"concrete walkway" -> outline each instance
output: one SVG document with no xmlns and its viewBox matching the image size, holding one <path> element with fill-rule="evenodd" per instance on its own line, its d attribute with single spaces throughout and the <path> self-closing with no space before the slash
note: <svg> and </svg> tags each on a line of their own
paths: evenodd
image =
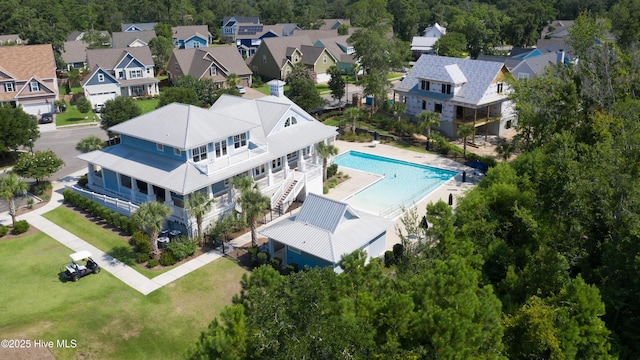
<svg viewBox="0 0 640 360">
<path fill-rule="evenodd" d="M 76 184 L 78 176 L 84 175 L 85 171 L 64 178 L 59 181 L 53 182 L 54 187 L 51 199 L 46 205 L 17 217 L 17 220 L 25 220 L 30 224 L 67 247 L 73 252 L 78 252 L 84 250 L 89 250 L 100 267 L 144 295 L 148 294 L 223 256 L 221 252 L 216 250 L 211 251 L 176 267 L 171 270 L 150 279 L 106 253 L 43 217 L 42 214 L 49 212 L 64 202 L 62 192 L 67 184 Z M 0 224 L 11 224 L 11 219 L 8 213 L 1 213 L 0 218 Z"/>
<path fill-rule="evenodd" d="M 102 268 L 141 293 L 146 295 L 223 256 L 219 250 L 213 250 L 151 279 L 149 279 L 132 268 L 79 238 L 43 217 L 42 214 L 52 210 L 63 203 L 62 192 L 66 185 L 76 184 L 78 177 L 84 174 L 84 170 L 53 183 L 54 189 L 51 200 L 45 206 L 19 216 L 17 220 L 26 220 L 32 225 L 75 252 L 89 250 Z M 473 176 L 473 169 L 438 155 L 417 153 L 382 144 L 373 146 L 369 143 L 356 143 L 337 141 L 336 145 L 342 153 L 350 150 L 354 150 L 368 153 L 456 171 L 458 175 L 445 183 L 414 205 L 420 218 L 426 213 L 426 204 L 440 200 L 447 202 L 450 194 L 454 196 L 454 209 L 458 198 L 467 190 L 473 187 L 479 179 Z M 380 176 L 342 167 L 338 170 L 348 174 L 350 178 L 330 191 L 326 196 L 341 201 L 377 180 Z M 387 231 L 387 249 L 391 250 L 393 245 L 400 242 L 397 229 L 404 230 L 399 217 L 394 219 L 395 223 Z M 230 241 L 231 248 L 228 252 L 233 251 L 233 247 L 247 247 L 251 242 L 251 234 L 248 232 Z M 6 225 L 12 223 L 8 213 L 0 213 L 0 224 Z M 467 182 L 461 183 L 461 172 L 467 170 Z M 287 214 L 263 226 L 268 226 L 287 218 Z"/>
</svg>

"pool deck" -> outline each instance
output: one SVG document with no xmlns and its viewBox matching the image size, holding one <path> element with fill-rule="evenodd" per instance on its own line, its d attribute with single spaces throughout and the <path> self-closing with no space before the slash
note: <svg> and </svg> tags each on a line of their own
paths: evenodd
<svg viewBox="0 0 640 360">
<path fill-rule="evenodd" d="M 448 202 L 449 194 L 453 194 L 453 204 L 454 210 L 458 199 L 466 190 L 473 188 L 478 181 L 473 175 L 473 169 L 469 167 L 436 154 L 419 153 L 383 144 L 378 144 L 374 147 L 369 143 L 358 143 L 338 141 L 334 144 L 339 150 L 340 154 L 352 150 L 396 159 L 439 168 L 455 171 L 459 173 L 432 192 L 415 205 L 420 219 L 426 212 L 426 204 L 440 200 Z M 343 201 L 351 195 L 374 182 L 380 177 L 380 176 L 342 167 L 337 170 L 349 174 L 350 178 L 329 191 L 325 196 L 338 200 Z M 387 247 L 390 251 L 395 243 L 399 243 L 400 239 L 396 230 L 396 226 L 403 228 L 399 217 L 392 219 L 396 223 L 387 230 Z M 467 173 L 467 182 L 462 183 L 462 173 L 465 169 Z"/>
<path fill-rule="evenodd" d="M 461 196 L 466 190 L 473 188 L 478 181 L 473 175 L 473 169 L 462 164 L 436 154 L 419 153 L 382 144 L 378 144 L 374 147 L 369 143 L 357 143 L 341 141 L 336 141 L 335 145 L 339 150 L 340 154 L 352 150 L 420 164 L 460 172 L 456 176 L 439 187 L 416 204 L 419 219 L 426 213 L 426 204 L 440 200 L 448 202 L 449 194 L 453 194 L 453 204 L 454 210 L 457 203 L 457 197 Z M 329 191 L 325 196 L 337 200 L 342 201 L 379 179 L 379 175 L 364 172 L 343 167 L 339 167 L 337 171 L 349 174 L 350 178 Z M 394 223 L 387 231 L 387 249 L 392 250 L 393 245 L 401 241 L 396 231 L 396 225 L 404 230 L 399 217 L 391 219 Z M 250 245 L 251 240 L 250 233 L 246 233 L 232 240 L 231 244 L 236 247 L 245 247 Z M 461 183 L 461 172 L 467 170 L 467 182 Z M 284 220 L 288 216 L 283 216 L 263 226 L 270 226 L 275 222 Z"/>
</svg>

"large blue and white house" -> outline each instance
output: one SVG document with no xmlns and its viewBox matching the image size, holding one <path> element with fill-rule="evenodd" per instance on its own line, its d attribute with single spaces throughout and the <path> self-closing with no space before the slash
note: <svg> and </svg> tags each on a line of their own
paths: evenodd
<svg viewBox="0 0 640 360">
<path fill-rule="evenodd" d="M 260 230 L 260 234 L 268 237 L 268 250 L 272 257 L 280 257 L 283 261 L 283 265 L 295 263 L 301 268 L 306 267 L 330 267 L 338 273 L 342 272 L 339 263 L 343 255 L 349 254 L 356 250 L 365 250 L 368 259 L 382 256 L 386 250 L 386 234 L 389 227 L 393 226 L 394 222 L 383 218 L 357 211 L 346 203 L 327 198 L 316 194 L 309 194 L 298 213 L 277 223 Z"/>
<path fill-rule="evenodd" d="M 87 50 L 88 64 L 91 71 L 81 83 L 85 96 L 91 103 L 93 107 L 97 107 L 119 96 L 139 97 L 144 96 L 154 96 L 159 94 L 158 81 L 154 76 L 154 64 L 151 52 L 148 46 L 138 47 Z"/>
<path fill-rule="evenodd" d="M 236 195 L 230 183 L 235 176 L 248 175 L 254 179 L 262 193 L 271 199 L 271 208 L 283 211 L 296 199 L 302 200 L 311 192 L 322 193 L 322 159 L 317 156 L 314 145 L 320 142 L 333 143 L 337 134 L 336 129 L 321 123 L 283 95 L 283 81 L 270 82 L 273 95 L 257 99 L 248 99 L 223 94 L 210 109 L 205 109 L 190 105 L 173 103 L 110 128 L 110 132 L 120 135 L 120 144 L 77 156 L 88 163 L 88 187 L 94 194 L 85 194 L 108 204 L 118 204 L 118 210 L 126 214 L 136 210 L 139 204 L 152 201 L 163 202 L 171 208 L 168 227 L 191 233 L 194 222 L 185 209 L 185 202 L 190 193 L 201 192 L 215 200 L 213 208 L 204 218 L 204 227 L 217 219 L 222 214 L 235 208 Z"/>
<path fill-rule="evenodd" d="M 456 138 L 458 125 L 469 124 L 486 134 L 501 135 L 514 126 L 516 121 L 513 104 L 508 98 L 509 89 L 506 79 L 511 75 L 504 63 L 430 55 L 422 55 L 404 79 L 394 88 L 395 96 L 402 102 L 406 103 L 406 114 L 413 118 L 421 112 L 430 111 L 440 114 L 440 130 L 450 137 Z"/>
</svg>

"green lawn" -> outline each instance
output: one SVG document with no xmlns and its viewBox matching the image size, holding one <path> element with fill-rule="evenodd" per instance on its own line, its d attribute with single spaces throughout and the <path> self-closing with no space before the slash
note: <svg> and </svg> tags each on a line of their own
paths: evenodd
<svg viewBox="0 0 640 360">
<path fill-rule="evenodd" d="M 122 237 L 116 235 L 110 231 L 80 216 L 76 213 L 64 207 L 58 207 L 42 216 L 44 217 L 80 238 L 109 254 L 128 265 L 147 277 L 152 278 L 171 269 L 159 270 L 152 270 L 139 266 L 136 262 L 136 255 L 128 244 L 124 241 Z"/>
<path fill-rule="evenodd" d="M 100 121 L 96 114 L 91 111 L 85 113 L 81 113 L 76 107 L 71 105 L 67 103 L 67 108 L 64 112 L 56 114 L 56 126 L 75 125 L 83 124 L 88 123 L 95 121 Z"/>
<path fill-rule="evenodd" d="M 232 295 L 240 290 L 239 281 L 245 271 L 234 262 L 226 259 L 217 260 L 146 296 L 139 293 L 105 271 L 82 278 L 78 283 L 62 282 L 58 276 L 60 266 L 68 262 L 70 250 L 41 232 L 27 237 L 0 241 L 0 273 L 2 277 L 2 290 L 0 294 L 0 331 L 5 339 L 39 339 L 54 342 L 61 339 L 76 340 L 77 349 L 52 348 L 53 353 L 57 359 L 173 359 L 182 358 L 184 353 L 196 340 L 200 333 L 225 305 L 230 304 Z"/>
<path fill-rule="evenodd" d="M 159 98 L 157 98 L 153 99 L 135 100 L 135 104 L 141 109 L 142 113 L 143 114 L 147 113 L 156 109 L 159 102 Z"/>
</svg>

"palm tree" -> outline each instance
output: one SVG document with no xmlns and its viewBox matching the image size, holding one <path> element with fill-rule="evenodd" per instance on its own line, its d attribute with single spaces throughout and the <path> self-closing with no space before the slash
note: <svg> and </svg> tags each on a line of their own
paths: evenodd
<svg viewBox="0 0 640 360">
<path fill-rule="evenodd" d="M 15 195 L 21 193 L 26 192 L 28 188 L 28 184 L 24 181 L 20 180 L 15 173 L 9 173 L 9 175 L 3 178 L 0 178 L 0 197 L 6 200 L 9 204 L 9 213 L 12 219 L 12 225 L 15 226 L 16 220 L 16 212 Z"/>
<path fill-rule="evenodd" d="M 430 111 L 423 111 L 417 115 L 418 123 L 426 129 L 427 133 L 426 150 L 430 150 L 430 139 L 431 127 L 440 125 L 440 114 Z"/>
<path fill-rule="evenodd" d="M 202 225 L 204 216 L 210 211 L 214 203 L 214 199 L 208 197 L 207 193 L 202 191 L 198 191 L 189 195 L 186 202 L 185 207 L 188 214 L 196 219 L 197 229 L 197 238 L 202 240 Z"/>
<path fill-rule="evenodd" d="M 238 74 L 232 73 L 227 76 L 226 82 L 229 88 L 234 88 L 239 84 L 240 80 L 237 75 Z"/>
<path fill-rule="evenodd" d="M 257 220 L 270 205 L 270 199 L 262 194 L 253 179 L 247 176 L 233 178 L 232 184 L 241 191 L 238 201 L 242 209 L 242 213 L 249 224 L 251 229 L 252 246 L 257 246 Z"/>
<path fill-rule="evenodd" d="M 516 147 L 514 142 L 510 141 L 505 141 L 496 146 L 496 152 L 502 157 L 503 161 L 507 161 L 516 150 Z"/>
<path fill-rule="evenodd" d="M 151 202 L 144 203 L 132 214 L 132 219 L 137 222 L 140 229 L 148 234 L 150 238 L 153 253 L 158 254 L 157 238 L 164 222 L 170 216 L 170 208 L 166 205 L 159 202 L 153 201 Z"/>
<path fill-rule="evenodd" d="M 396 121 L 400 121 L 402 114 L 406 111 L 407 105 L 406 103 L 398 101 L 394 101 L 393 106 L 393 112 L 396 117 Z"/>
<path fill-rule="evenodd" d="M 361 112 L 359 108 L 355 107 L 351 107 L 345 110 L 345 114 L 348 120 L 350 120 L 351 124 L 351 129 L 354 133 L 355 132 L 356 126 L 356 122 L 360 116 Z"/>
<path fill-rule="evenodd" d="M 466 160 L 467 138 L 473 134 L 474 134 L 475 130 L 475 128 L 471 125 L 467 124 L 463 124 L 463 125 L 458 126 L 457 133 L 463 140 L 463 149 L 464 159 Z"/>
<path fill-rule="evenodd" d="M 76 146 L 75 149 L 84 153 L 93 151 L 98 150 L 104 147 L 105 141 L 94 135 L 89 136 L 81 139 Z"/>
<path fill-rule="evenodd" d="M 323 159 L 323 181 L 327 181 L 327 172 L 328 158 L 334 156 L 338 155 L 339 149 L 331 144 L 326 144 L 323 142 L 318 142 L 315 147 L 317 152 Z"/>
</svg>

